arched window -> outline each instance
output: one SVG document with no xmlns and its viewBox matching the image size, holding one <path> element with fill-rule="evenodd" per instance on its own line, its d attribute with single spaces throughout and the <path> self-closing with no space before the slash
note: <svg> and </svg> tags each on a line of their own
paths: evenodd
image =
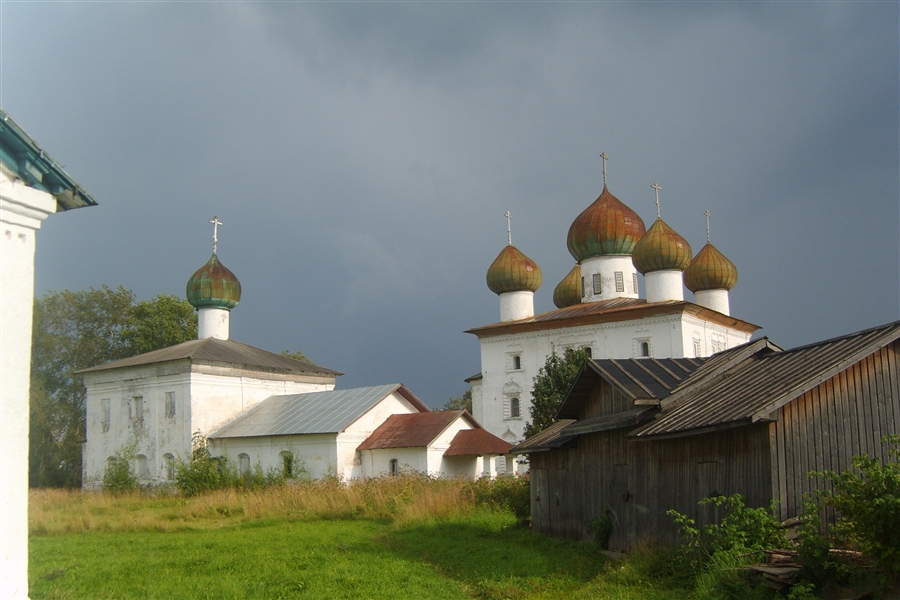
<svg viewBox="0 0 900 600">
<path fill-rule="evenodd" d="M 519 398 L 510 398 L 510 418 L 520 418 L 520 405 Z"/>
<path fill-rule="evenodd" d="M 292 477 L 294 469 L 294 460 L 293 453 L 289 451 L 282 451 L 280 454 L 282 461 L 282 472 L 285 477 Z"/>
<path fill-rule="evenodd" d="M 650 349 L 649 342 L 641 342 L 640 348 L 642 357 L 649 357 L 650 355 Z"/>
<path fill-rule="evenodd" d="M 137 477 L 142 480 L 149 479 L 150 473 L 149 475 L 148 461 L 146 456 L 142 454 L 138 454 L 136 458 L 136 465 Z"/>
<path fill-rule="evenodd" d="M 165 467 L 165 474 L 166 480 L 171 481 L 175 479 L 175 461 L 174 457 L 171 453 L 167 453 L 163 455 Z"/>
<path fill-rule="evenodd" d="M 249 455 L 245 453 L 238 454 L 239 471 L 242 476 L 248 476 L 250 473 L 250 459 Z"/>
<path fill-rule="evenodd" d="M 399 473 L 399 464 L 397 459 L 391 459 L 389 463 L 389 471 L 391 475 L 398 475 Z"/>
</svg>

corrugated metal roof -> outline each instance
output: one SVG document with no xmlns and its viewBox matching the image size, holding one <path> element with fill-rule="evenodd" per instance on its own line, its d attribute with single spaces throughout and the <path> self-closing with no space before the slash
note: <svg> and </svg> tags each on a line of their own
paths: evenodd
<svg viewBox="0 0 900 600">
<path fill-rule="evenodd" d="M 298 394 L 272 396 L 209 436 L 212 439 L 283 435 L 338 433 L 344 430 L 372 407 L 396 390 L 421 411 L 428 412 L 428 408 L 402 384 L 388 384 L 379 386 Z"/>
<path fill-rule="evenodd" d="M 669 301 L 649 303 L 644 299 L 622 298 L 616 298 L 608 300 L 579 304 L 535 315 L 531 317 L 514 321 L 496 323 L 471 329 L 466 331 L 480 337 L 484 337 L 529 331 L 535 331 L 580 325 L 631 320 L 663 314 L 684 313 L 694 315 L 706 320 L 749 333 L 758 330 L 759 326 L 686 301 Z"/>
<path fill-rule="evenodd" d="M 244 367 L 282 373 L 297 373 L 339 376 L 343 373 L 310 363 L 290 358 L 232 340 L 222 340 L 214 338 L 187 341 L 177 345 L 85 369 L 78 373 L 88 373 L 120 368 L 139 366 L 188 359 L 191 363 L 216 364 Z"/>
<path fill-rule="evenodd" d="M 575 435 L 567 435 L 563 434 L 563 430 L 568 426 L 576 422 L 574 419 L 560 419 L 559 421 L 535 435 L 515 445 L 511 448 L 509 453 L 514 454 L 523 454 L 532 452 L 543 451 L 559 447 L 573 440 L 579 436 Z"/>
<path fill-rule="evenodd" d="M 882 347 L 900 338 L 900 320 L 893 323 L 786 351 L 774 351 L 771 346 L 758 346 L 756 352 L 733 364 L 720 365 L 718 372 L 711 373 L 696 385 L 688 382 L 666 400 L 660 413 L 654 421 L 632 433 L 633 437 L 672 436 L 700 430 L 741 425 L 770 418 L 771 413 Z"/>
<path fill-rule="evenodd" d="M 455 435 L 448 449 L 444 452 L 444 456 L 467 456 L 492 454 L 493 455 L 502 455 L 508 453 L 513 445 L 481 428 L 462 430 Z"/>
<path fill-rule="evenodd" d="M 413 414 L 393 414 L 373 432 L 357 449 L 364 450 L 395 448 L 426 447 L 457 418 L 467 418 L 474 425 L 474 420 L 467 415 L 466 411 L 441 411 Z"/>
</svg>

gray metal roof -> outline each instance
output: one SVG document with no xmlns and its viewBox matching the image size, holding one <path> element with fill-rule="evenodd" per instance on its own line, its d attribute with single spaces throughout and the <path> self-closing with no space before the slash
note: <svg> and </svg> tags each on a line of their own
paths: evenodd
<svg viewBox="0 0 900 600">
<path fill-rule="evenodd" d="M 758 351 L 734 364 L 727 365 L 694 386 L 690 381 L 662 402 L 662 408 L 655 420 L 632 433 L 633 437 L 671 436 L 741 425 L 772 418 L 774 411 L 888 344 L 900 339 L 900 320 L 893 323 L 786 351 L 778 351 L 768 347 L 759 347 Z"/>
<path fill-rule="evenodd" d="M 560 447 L 569 442 L 577 438 L 578 434 L 572 435 L 564 434 L 563 429 L 577 422 L 573 419 L 562 419 L 535 435 L 513 446 L 508 453 L 513 454 L 524 454 L 534 452 L 546 451 L 551 449 Z"/>
<path fill-rule="evenodd" d="M 340 376 L 344 373 L 322 367 L 311 363 L 293 359 L 232 340 L 220 340 L 213 337 L 199 340 L 193 340 L 158 350 L 82 370 L 78 373 L 88 373 L 120 368 L 139 366 L 181 360 L 188 360 L 193 363 L 233 366 L 281 373 Z"/>
<path fill-rule="evenodd" d="M 212 439 L 264 436 L 334 433 L 340 433 L 379 402 L 395 391 L 399 393 L 422 412 L 429 412 L 428 408 L 402 384 L 388 384 L 379 386 L 298 394 L 272 396 L 208 437 Z"/>
</svg>

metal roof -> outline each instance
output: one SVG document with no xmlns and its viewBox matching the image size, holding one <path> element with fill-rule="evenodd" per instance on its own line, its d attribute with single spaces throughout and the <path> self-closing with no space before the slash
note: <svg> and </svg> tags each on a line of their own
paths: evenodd
<svg viewBox="0 0 900 600">
<path fill-rule="evenodd" d="M 785 351 L 778 351 L 769 346 L 758 346 L 755 352 L 734 364 L 721 365 L 719 369 L 694 385 L 690 382 L 683 386 L 663 402 L 661 411 L 655 420 L 632 433 L 632 437 L 643 438 L 684 435 L 771 419 L 776 410 L 881 348 L 900 339 L 900 320 L 889 324 Z"/>
<path fill-rule="evenodd" d="M 396 391 L 422 412 L 428 412 L 428 408 L 402 384 L 389 384 L 379 386 L 298 394 L 272 396 L 208 437 L 212 439 L 243 437 L 338 433 L 344 430 L 379 402 Z"/>
<path fill-rule="evenodd" d="M 88 373 L 120 368 L 132 367 L 181 360 L 188 360 L 193 364 L 213 364 L 243 367 L 252 369 L 283 373 L 339 376 L 343 373 L 310 363 L 290 358 L 232 340 L 220 340 L 213 337 L 199 340 L 193 340 L 151 352 L 78 371 L 78 373 Z"/>
<path fill-rule="evenodd" d="M 459 418 L 466 418 L 474 425 L 474 421 L 464 409 L 457 411 L 440 411 L 411 414 L 393 414 L 383 423 L 365 440 L 359 445 L 358 450 L 368 450 L 394 448 L 425 447 L 431 443 L 448 427 Z"/>
<path fill-rule="evenodd" d="M 508 454 L 513 445 L 481 428 L 461 430 L 454 437 L 448 449 L 444 452 L 444 456 L 468 456 L 501 455 Z"/>
<path fill-rule="evenodd" d="M 96 201 L 42 148 L 4 111 L 0 108 L 0 161 L 29 186 L 51 194 L 56 198 L 59 210 L 64 210 L 97 205 Z"/>
<path fill-rule="evenodd" d="M 496 323 L 466 330 L 480 338 L 508 334 L 552 329 L 582 325 L 633 320 L 663 314 L 689 314 L 731 328 L 748 333 L 758 330 L 759 326 L 686 301 L 668 301 L 649 303 L 644 299 L 624 298 L 615 298 L 607 300 L 578 304 L 514 321 Z"/>
</svg>

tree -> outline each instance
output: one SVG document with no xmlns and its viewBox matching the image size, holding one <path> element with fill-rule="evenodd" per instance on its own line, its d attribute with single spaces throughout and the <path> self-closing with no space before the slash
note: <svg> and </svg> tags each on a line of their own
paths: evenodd
<svg viewBox="0 0 900 600">
<path fill-rule="evenodd" d="M 472 411 L 472 392 L 470 388 L 464 392 L 460 397 L 450 397 L 446 403 L 441 408 L 441 410 L 467 410 L 471 415 Z"/>
<path fill-rule="evenodd" d="M 557 353 L 555 347 L 533 381 L 532 400 L 530 411 L 531 421 L 525 425 L 525 438 L 533 436 L 556 422 L 556 415 L 562 402 L 587 358 L 587 353 L 583 348 L 566 348 L 562 356 Z"/>
<path fill-rule="evenodd" d="M 120 285 L 115 289 L 104 286 L 99 289 L 50 292 L 35 300 L 34 313 L 30 405 L 30 453 L 29 470 L 30 484 L 35 487 L 76 487 L 81 485 L 81 445 L 84 439 L 86 391 L 81 377 L 76 371 L 196 338 L 197 320 L 192 306 L 168 294 L 136 303 L 133 292 Z"/>
</svg>

